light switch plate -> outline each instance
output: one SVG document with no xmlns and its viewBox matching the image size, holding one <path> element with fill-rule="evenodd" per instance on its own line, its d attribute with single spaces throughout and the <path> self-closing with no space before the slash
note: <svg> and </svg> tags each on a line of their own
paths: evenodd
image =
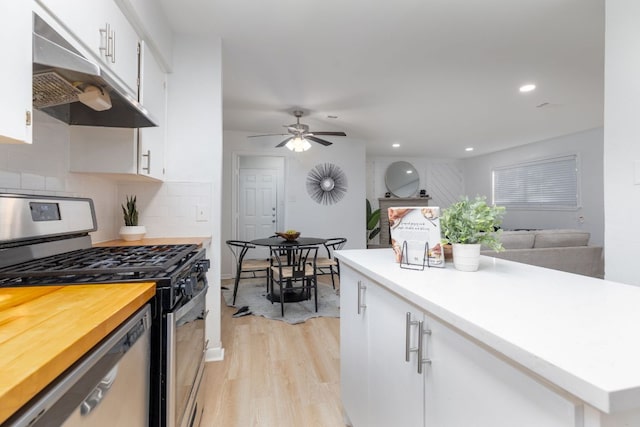
<svg viewBox="0 0 640 427">
<path fill-rule="evenodd" d="M 196 208 L 196 221 L 199 222 L 207 222 L 209 218 L 209 207 L 204 205 L 197 205 Z"/>
</svg>

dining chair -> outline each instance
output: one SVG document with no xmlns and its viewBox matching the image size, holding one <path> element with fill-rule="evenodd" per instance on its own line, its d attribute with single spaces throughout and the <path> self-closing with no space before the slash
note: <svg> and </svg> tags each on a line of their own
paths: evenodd
<svg viewBox="0 0 640 427">
<path fill-rule="evenodd" d="M 334 276 L 340 277 L 340 267 L 339 260 L 334 257 L 332 253 L 336 250 L 339 250 L 343 248 L 347 240 L 346 238 L 329 238 L 324 244 L 325 250 L 326 248 L 327 257 L 317 257 L 317 273 L 319 276 L 324 275 L 331 275 L 332 288 L 335 289 L 335 281 Z"/>
<path fill-rule="evenodd" d="M 226 243 L 233 255 L 236 261 L 236 270 L 233 294 L 233 305 L 235 305 L 239 282 L 242 279 L 257 278 L 266 278 L 267 280 L 266 288 L 268 293 L 269 287 L 269 269 L 272 263 L 267 259 L 245 259 L 248 250 L 257 247 L 248 242 L 237 240 L 227 240 Z M 250 276 L 246 278 L 246 274 L 250 274 Z M 245 273 L 245 277 L 241 276 Z"/>
<path fill-rule="evenodd" d="M 281 306 L 281 314 L 284 318 L 284 305 L 287 293 L 301 293 L 305 300 L 310 299 L 311 290 L 314 289 L 315 311 L 318 312 L 317 289 L 317 270 L 316 263 L 318 250 L 318 246 L 313 245 L 301 246 L 277 246 L 271 247 L 271 251 L 272 265 L 270 269 L 270 276 L 269 280 L 271 299 L 272 304 L 275 298 L 274 289 L 274 285 L 277 284 L 279 289 L 279 299 Z"/>
</svg>

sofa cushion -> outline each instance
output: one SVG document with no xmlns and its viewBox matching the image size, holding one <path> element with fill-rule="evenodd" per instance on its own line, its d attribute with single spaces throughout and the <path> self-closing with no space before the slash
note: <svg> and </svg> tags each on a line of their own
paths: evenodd
<svg viewBox="0 0 640 427">
<path fill-rule="evenodd" d="M 558 230 L 544 230 L 536 232 L 534 244 L 534 248 L 572 247 L 579 246 L 587 246 L 590 238 L 590 233 L 585 231 L 577 230 L 564 230 L 560 229 Z"/>
<path fill-rule="evenodd" d="M 533 248 L 534 244 L 535 236 L 534 232 L 526 231 L 503 231 L 500 235 L 500 240 L 502 244 L 505 249 L 528 249 Z"/>
</svg>

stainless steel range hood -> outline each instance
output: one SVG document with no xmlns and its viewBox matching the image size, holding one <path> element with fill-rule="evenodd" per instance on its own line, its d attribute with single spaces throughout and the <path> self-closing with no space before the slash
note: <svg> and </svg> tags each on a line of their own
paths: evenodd
<svg viewBox="0 0 640 427">
<path fill-rule="evenodd" d="M 34 14 L 33 47 L 33 107 L 71 125 L 78 125 L 127 128 L 137 128 L 157 126 L 155 121 L 144 107 L 126 90 L 97 64 L 85 58 L 67 41 L 38 16 Z M 82 102 L 78 99 L 95 94 L 95 99 Z M 84 102 L 94 107 L 87 106 Z"/>
</svg>

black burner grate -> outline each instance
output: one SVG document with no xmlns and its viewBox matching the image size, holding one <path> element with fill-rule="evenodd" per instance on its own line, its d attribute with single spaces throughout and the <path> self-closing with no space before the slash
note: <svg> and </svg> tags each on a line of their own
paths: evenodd
<svg viewBox="0 0 640 427">
<path fill-rule="evenodd" d="M 158 273 L 172 269 L 179 265 L 181 260 L 197 249 L 197 245 L 155 245 L 151 246 L 131 246 L 99 247 L 77 250 L 5 267 L 0 269 L 0 278 L 48 277 L 81 275 L 85 276 L 112 275 L 130 277 L 141 277 L 150 272 Z"/>
</svg>

